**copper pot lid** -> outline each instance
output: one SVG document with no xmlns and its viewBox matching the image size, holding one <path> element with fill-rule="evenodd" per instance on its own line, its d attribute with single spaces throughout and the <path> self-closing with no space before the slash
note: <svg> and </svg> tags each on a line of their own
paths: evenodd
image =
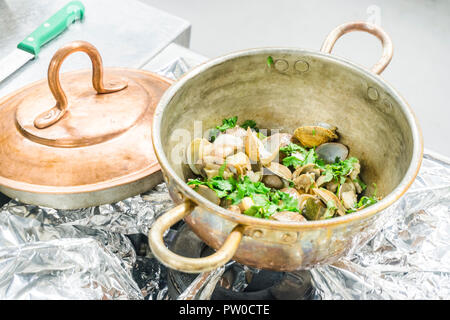
<svg viewBox="0 0 450 320">
<path fill-rule="evenodd" d="M 64 46 L 57 51 L 51 60 L 48 71 L 48 81 L 44 79 L 24 87 L 0 100 L 0 186 L 20 191 L 59 194 L 98 191 L 137 181 L 153 174 L 160 170 L 158 162 L 153 150 L 151 135 L 151 126 L 154 110 L 161 96 L 170 85 L 170 81 L 147 71 L 121 68 L 103 68 L 100 54 L 93 45 L 83 41 L 75 41 Z M 59 74 L 60 67 L 66 57 L 77 51 L 85 52 L 92 60 L 92 70 L 83 70 Z"/>
</svg>

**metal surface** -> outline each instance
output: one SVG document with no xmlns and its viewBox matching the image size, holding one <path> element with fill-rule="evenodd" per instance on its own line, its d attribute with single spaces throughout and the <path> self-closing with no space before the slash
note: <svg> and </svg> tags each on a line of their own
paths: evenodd
<svg viewBox="0 0 450 320">
<path fill-rule="evenodd" d="M 83 0 L 86 9 L 83 21 L 69 26 L 68 30 L 43 47 L 38 58 L 31 61 L 23 68 L 0 83 L 0 97 L 17 89 L 29 83 L 46 77 L 47 69 L 52 56 L 62 45 L 75 40 L 84 40 L 93 44 L 102 54 L 108 65 L 132 68 L 139 68 L 143 66 L 168 45 L 173 42 L 187 46 L 189 45 L 190 25 L 187 21 L 134 0 L 124 2 L 119 0 Z M 42 0 L 38 1 L 18 0 L 0 1 L 0 58 L 6 57 L 17 45 L 20 40 L 24 38 L 46 18 L 66 4 L 67 0 Z M 62 72 L 90 68 L 90 62 L 84 55 L 76 55 L 62 65 Z"/>
<path fill-rule="evenodd" d="M 48 78 L 27 86 L 7 96 L 0 100 L 0 130 L 5 138 L 0 143 L 0 190 L 10 197 L 29 203 L 63 209 L 82 208 L 116 201 L 144 192 L 158 183 L 161 178 L 157 161 L 152 149 L 150 127 L 155 106 L 163 92 L 169 87 L 171 81 L 147 71 L 119 68 L 103 68 L 101 58 L 95 47 L 85 41 L 76 41 L 66 45 L 56 52 L 50 64 Z M 87 70 L 59 74 L 60 67 L 66 56 L 81 50 L 88 54 L 92 61 L 93 71 Z M 60 80 L 67 94 L 62 91 Z"/>
<path fill-rule="evenodd" d="M 20 49 L 15 48 L 9 55 L 0 59 L 0 83 L 14 72 L 19 69 L 30 60 L 34 58 L 34 55 Z"/>
<path fill-rule="evenodd" d="M 153 140 L 155 151 L 174 202 L 193 201 L 197 207 L 185 219 L 197 235 L 212 248 L 219 248 L 231 230 L 238 225 L 260 229 L 252 236 L 244 236 L 234 258 L 238 262 L 255 267 L 276 270 L 296 270 L 334 262 L 349 252 L 359 247 L 376 233 L 388 215 L 382 213 L 403 195 L 412 183 L 420 167 L 423 150 L 422 136 L 416 120 L 406 101 L 388 84 L 380 77 L 346 60 L 327 54 L 293 48 L 263 48 L 243 51 L 217 58 L 194 69 L 166 91 L 157 107 L 153 124 Z M 187 173 L 178 159 L 171 157 L 171 151 L 180 143 L 186 146 L 192 139 L 194 120 L 202 122 L 204 129 L 210 128 L 221 119 L 235 115 L 256 120 L 260 128 L 280 128 L 289 132 L 304 122 L 331 122 L 338 127 L 342 143 L 348 145 L 351 153 L 360 159 L 365 170 L 362 176 L 364 180 L 378 185 L 378 190 L 383 199 L 374 205 L 352 214 L 327 220 L 296 223 L 283 223 L 232 213 L 204 199 L 185 183 Z M 297 232 L 298 236 L 294 244 L 282 244 L 271 239 L 283 239 L 290 231 Z M 174 128 L 186 130 L 187 139 L 181 140 L 175 136 Z M 267 56 L 274 56 L 274 69 L 265 69 Z M 165 264 L 176 264 L 166 260 Z"/>
</svg>

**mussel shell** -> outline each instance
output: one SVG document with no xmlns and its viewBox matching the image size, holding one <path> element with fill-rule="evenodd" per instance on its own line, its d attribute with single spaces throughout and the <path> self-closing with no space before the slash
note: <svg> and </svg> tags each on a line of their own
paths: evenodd
<svg viewBox="0 0 450 320">
<path fill-rule="evenodd" d="M 316 147 L 322 144 L 338 138 L 338 137 L 334 131 L 320 126 L 304 126 L 297 128 L 294 132 L 294 136 L 303 146 L 308 147 Z"/>
<path fill-rule="evenodd" d="M 338 161 L 342 161 L 346 159 L 347 159 L 349 152 L 348 148 L 344 145 L 340 143 L 330 142 L 322 144 L 321 145 L 317 147 L 315 151 L 319 158 L 320 159 L 322 159 L 325 163 L 329 164 L 337 162 L 336 159 L 338 159 Z"/>
<path fill-rule="evenodd" d="M 221 201 L 219 197 L 217 195 L 215 191 L 204 185 L 200 185 L 196 186 L 193 186 L 193 189 L 203 197 L 215 204 L 218 205 L 219 205 Z"/>
<path fill-rule="evenodd" d="M 330 130 L 334 132 L 337 130 L 337 127 L 324 122 L 320 122 L 315 124 L 317 125 L 315 126 L 319 126 Z"/>
<path fill-rule="evenodd" d="M 356 188 L 354 184 L 351 180 L 347 178 L 345 183 L 342 184 L 339 189 L 339 193 L 338 195 L 340 200 L 342 201 L 345 208 L 348 209 L 354 208 L 356 204 L 357 200 L 356 192 Z"/>
<path fill-rule="evenodd" d="M 303 166 L 299 167 L 293 172 L 292 177 L 294 179 L 299 176 L 303 173 L 308 173 L 312 171 L 316 166 L 316 164 L 312 163 L 310 163 Z"/>
<path fill-rule="evenodd" d="M 335 194 L 326 189 L 322 188 L 313 188 L 312 190 L 314 194 L 315 194 L 326 204 L 330 201 L 332 201 L 336 207 L 337 209 L 337 213 L 341 216 L 345 215 L 346 211 L 345 207 L 342 204 Z"/>
<path fill-rule="evenodd" d="M 279 177 L 284 179 L 285 180 L 292 180 L 292 174 L 288 167 L 276 162 L 272 162 L 265 166 L 265 168 L 266 168 L 271 172 L 273 173 Z"/>
<path fill-rule="evenodd" d="M 316 199 L 313 197 L 308 197 L 305 201 L 303 205 L 303 209 L 302 212 L 304 216 L 305 216 L 307 220 L 320 220 L 321 217 L 325 214 L 326 210 L 326 208 L 320 200 Z"/>
<path fill-rule="evenodd" d="M 279 177 L 276 175 L 265 175 L 262 180 L 262 181 L 267 187 L 277 189 L 282 189 L 284 186 L 283 180 Z"/>
<path fill-rule="evenodd" d="M 197 139 L 192 140 L 188 146 L 185 154 L 187 163 L 194 174 L 199 175 L 201 174 L 201 167 L 199 164 L 204 156 L 208 155 L 211 151 L 212 147 L 211 143 L 205 139 L 199 138 L 195 138 Z"/>
<path fill-rule="evenodd" d="M 227 157 L 226 162 L 227 160 L 227 168 L 228 168 L 234 173 L 238 175 L 245 175 L 246 172 L 251 169 L 251 166 L 250 161 L 246 154 L 242 152 L 239 152 L 231 156 Z"/>
<path fill-rule="evenodd" d="M 247 129 L 247 134 L 244 139 L 245 151 L 246 154 L 252 162 L 258 162 L 260 159 L 260 151 L 263 147 L 261 140 L 254 134 L 250 128 L 249 126 Z"/>
</svg>

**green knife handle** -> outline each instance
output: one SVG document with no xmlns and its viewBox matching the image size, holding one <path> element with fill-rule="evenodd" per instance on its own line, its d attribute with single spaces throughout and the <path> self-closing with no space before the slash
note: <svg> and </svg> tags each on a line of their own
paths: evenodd
<svg viewBox="0 0 450 320">
<path fill-rule="evenodd" d="M 75 21 L 83 18 L 85 9 L 83 4 L 79 1 L 71 1 L 41 25 L 21 42 L 18 46 L 18 48 L 37 56 L 42 46 L 61 33 L 71 24 Z"/>
</svg>

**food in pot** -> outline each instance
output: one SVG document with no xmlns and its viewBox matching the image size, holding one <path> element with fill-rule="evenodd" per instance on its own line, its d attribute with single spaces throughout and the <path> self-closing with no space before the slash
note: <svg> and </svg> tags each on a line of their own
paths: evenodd
<svg viewBox="0 0 450 320">
<path fill-rule="evenodd" d="M 233 212 L 266 219 L 298 222 L 310 220 L 322 220 L 345 215 L 360 210 L 377 202 L 380 198 L 376 196 L 376 184 L 374 195 L 362 195 L 368 186 L 359 177 L 361 166 L 357 157 L 349 157 L 349 147 L 337 142 L 339 138 L 336 127 L 325 123 L 299 127 L 292 133 L 276 133 L 266 136 L 257 128 L 255 120 L 247 120 L 238 126 L 236 116 L 223 120 L 222 124 L 211 130 L 209 139 L 201 138 L 194 139 L 187 148 L 186 156 L 190 169 L 197 178 L 188 180 L 188 185 L 212 202 Z"/>
</svg>

